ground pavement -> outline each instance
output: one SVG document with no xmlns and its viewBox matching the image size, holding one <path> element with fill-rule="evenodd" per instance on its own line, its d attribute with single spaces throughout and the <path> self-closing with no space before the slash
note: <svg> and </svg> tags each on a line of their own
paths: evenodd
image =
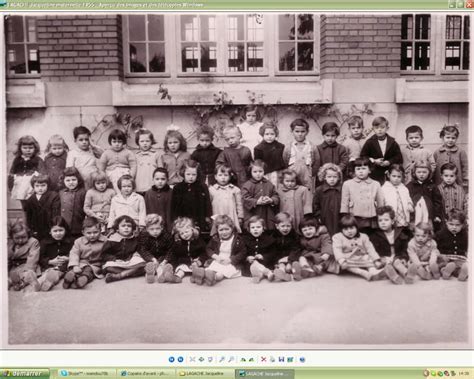
<svg viewBox="0 0 474 379">
<path fill-rule="evenodd" d="M 200 348 L 217 344 L 227 347 L 256 347 L 269 344 L 274 348 L 342 347 L 341 344 L 360 345 L 389 345 L 395 347 L 401 344 L 415 344 L 411 347 L 469 347 L 468 335 L 471 322 L 468 301 L 470 282 L 459 282 L 455 279 L 425 282 L 419 281 L 412 285 L 396 286 L 387 281 L 368 282 L 358 277 L 327 275 L 298 282 L 253 284 L 249 278 L 226 280 L 213 287 L 199 287 L 190 283 L 187 277 L 182 284 L 147 284 L 143 277 L 107 284 L 103 280 L 90 283 L 84 290 L 63 290 L 61 285 L 47 293 L 21 292 L 9 292 L 9 343 L 17 345 L 40 344 L 92 344 L 126 346 L 137 344 L 162 344 L 166 348 L 195 343 Z"/>
</svg>

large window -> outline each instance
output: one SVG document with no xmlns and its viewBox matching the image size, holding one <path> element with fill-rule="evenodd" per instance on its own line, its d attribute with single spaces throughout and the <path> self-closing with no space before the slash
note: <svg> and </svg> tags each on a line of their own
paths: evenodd
<svg viewBox="0 0 474 379">
<path fill-rule="evenodd" d="M 6 58 L 8 74 L 13 76 L 22 74 L 31 75 L 39 74 L 40 70 L 39 57 L 37 39 L 36 18 L 27 16 L 8 16 L 6 19 Z"/>
<path fill-rule="evenodd" d="M 469 70 L 469 55 L 470 47 L 469 43 L 470 25 L 470 20 L 469 16 L 454 16 L 448 15 L 446 19 L 445 44 L 444 49 L 445 53 L 444 66 L 444 70 Z"/>
<path fill-rule="evenodd" d="M 431 32 L 431 15 L 402 15 L 402 25 L 401 38 L 402 42 L 401 51 L 401 70 L 430 70 Z"/>
</svg>

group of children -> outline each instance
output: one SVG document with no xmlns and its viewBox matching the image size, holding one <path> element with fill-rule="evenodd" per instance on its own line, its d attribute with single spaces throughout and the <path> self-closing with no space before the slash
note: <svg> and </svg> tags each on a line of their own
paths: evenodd
<svg viewBox="0 0 474 379">
<path fill-rule="evenodd" d="M 322 126 L 323 143 L 315 146 L 307 138 L 310 126 L 304 119 L 295 119 L 290 126 L 293 140 L 285 145 L 277 141 L 278 127 L 260 122 L 257 107 L 248 106 L 243 125 L 225 127 L 224 134 L 228 146 L 222 150 L 213 145 L 214 131 L 209 127 L 198 131 L 199 144 L 192 154 L 188 154 L 185 137 L 177 130 L 167 131 L 161 156 L 152 149 L 156 139 L 150 131 L 141 128 L 136 134 L 137 152 L 127 149 L 127 135 L 119 129 L 113 130 L 108 137 L 110 148 L 104 151 L 91 143 L 89 130 L 81 125 L 73 130 L 76 149 L 70 151 L 63 138 L 56 134 L 49 139 L 44 160 L 39 157 L 39 143 L 31 136 L 21 136 L 9 176 L 10 195 L 21 202 L 27 221 L 18 220 L 11 225 L 8 251 L 9 287 L 19 290 L 29 285 L 35 290 L 48 291 L 63 279 L 63 288 L 82 288 L 95 278 L 105 278 L 106 283 L 144 275 L 148 283 L 180 283 L 185 275 L 191 275 L 191 283 L 213 285 L 226 277 L 251 276 L 254 282 L 299 280 L 328 273 L 348 272 L 372 280 L 388 278 L 394 283 L 413 283 L 417 276 L 423 279 L 456 277 L 460 280 L 467 280 L 467 155 L 456 144 L 460 131 L 454 126 L 445 126 L 440 135 L 444 144 L 433 154 L 422 145 L 423 131 L 416 125 L 406 128 L 407 146 L 403 148 L 388 134 L 388 120 L 377 116 L 372 123 L 373 136 L 366 140 L 362 118 L 355 116 L 348 121 L 350 136 L 341 144 L 337 142 L 340 132 L 337 124 L 329 122 Z"/>
</svg>

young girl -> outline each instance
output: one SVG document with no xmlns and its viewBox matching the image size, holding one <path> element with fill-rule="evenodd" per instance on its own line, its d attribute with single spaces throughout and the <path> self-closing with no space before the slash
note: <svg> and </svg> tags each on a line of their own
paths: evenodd
<svg viewBox="0 0 474 379">
<path fill-rule="evenodd" d="M 261 143 L 254 147 L 254 158 L 255 160 L 259 159 L 265 162 L 266 166 L 265 172 L 265 176 L 277 189 L 279 185 L 279 176 L 280 170 L 283 170 L 287 166 L 283 160 L 283 155 L 284 145 L 276 140 L 279 134 L 277 126 L 272 124 L 265 124 L 261 126 L 259 132 L 263 139 Z"/>
<path fill-rule="evenodd" d="M 413 180 L 406 185 L 408 189 L 415 208 L 414 225 L 421 223 L 434 223 L 436 229 L 440 225 L 442 218 L 443 210 L 442 197 L 436 185 L 430 180 L 431 174 L 431 170 L 430 165 L 426 162 L 416 162 L 413 168 Z"/>
<path fill-rule="evenodd" d="M 227 215 L 218 215 L 214 222 L 217 234 L 213 236 L 206 249 L 207 255 L 212 261 L 209 266 L 205 269 L 205 281 L 207 285 L 211 286 L 225 278 L 229 279 L 241 276 L 241 270 L 245 260 L 246 254 L 246 250 L 244 242 L 240 236 L 235 233 L 235 227 L 233 221 Z M 196 276 L 196 271 L 200 272 L 196 269 L 193 273 L 195 277 L 195 282 L 199 282 L 200 276 Z"/>
<path fill-rule="evenodd" d="M 238 233 L 242 233 L 241 224 L 243 223 L 244 213 L 242 203 L 242 198 L 240 189 L 236 186 L 230 183 L 232 173 L 230 167 L 223 165 L 216 166 L 215 177 L 216 184 L 209 187 L 209 193 L 212 206 L 212 210 L 213 218 L 219 215 L 228 215 L 232 220 Z M 211 234 L 216 232 L 213 227 Z"/>
<path fill-rule="evenodd" d="M 163 265 L 159 266 L 169 254 L 173 241 L 171 234 L 166 231 L 163 217 L 157 214 L 148 214 L 145 219 L 146 229 L 141 232 L 138 238 L 138 252 L 145 262 L 147 262 L 145 268 L 146 283 L 153 283 L 155 280 L 155 274 L 158 267 L 158 274 L 160 277 Z"/>
<path fill-rule="evenodd" d="M 332 236 L 338 232 L 339 232 L 339 211 L 341 207 L 342 175 L 340 168 L 336 164 L 330 163 L 326 163 L 319 169 L 318 178 L 322 184 L 316 188 L 313 199 L 313 213 L 317 220 L 328 229 L 329 234 Z"/>
<path fill-rule="evenodd" d="M 113 226 L 117 217 L 124 215 L 130 216 L 139 227 L 141 229 L 145 227 L 145 222 L 146 212 L 145 203 L 143 197 L 134 192 L 135 187 L 135 183 L 133 179 L 130 175 L 124 175 L 118 180 L 117 185 L 120 191 L 112 198 L 108 222 L 108 227 L 110 230 Z"/>
<path fill-rule="evenodd" d="M 145 192 L 144 198 L 147 214 L 158 214 L 163 217 L 165 227 L 170 233 L 172 229 L 171 208 L 172 191 L 168 183 L 168 173 L 166 169 L 158 167 L 154 171 L 152 176 L 153 180 L 153 184 L 149 190 Z"/>
<path fill-rule="evenodd" d="M 39 157 L 40 149 L 39 144 L 33 136 L 27 135 L 19 138 L 15 155 L 8 177 L 8 187 L 11 193 L 11 198 L 15 200 L 20 200 L 24 207 L 24 200 L 28 199 L 33 192 L 30 181 L 34 174 L 45 173 L 44 161 Z"/>
<path fill-rule="evenodd" d="M 139 149 L 136 153 L 137 168 L 135 180 L 136 180 L 136 190 L 140 195 L 144 196 L 145 192 L 150 189 L 153 183 L 153 174 L 158 165 L 158 156 L 156 151 L 152 149 L 153 145 L 156 143 L 153 135 L 151 131 L 144 129 L 137 129 L 135 137 L 135 141 L 139 148 Z"/>
<path fill-rule="evenodd" d="M 67 167 L 63 172 L 63 177 L 64 189 L 61 190 L 59 194 L 61 205 L 61 215 L 66 221 L 73 237 L 81 235 L 83 221 L 85 217 L 84 208 L 84 204 L 86 192 L 83 180 L 77 169 L 73 167 Z"/>
<path fill-rule="evenodd" d="M 230 167 L 235 175 L 237 186 L 242 189 L 245 182 L 249 179 L 248 168 L 252 160 L 251 150 L 248 147 L 241 145 L 242 134 L 238 127 L 234 126 L 229 126 L 224 129 L 223 134 L 228 145 L 219 156 L 216 162 L 216 165 L 224 164 Z"/>
<path fill-rule="evenodd" d="M 244 120 L 239 126 L 242 136 L 241 143 L 245 146 L 249 148 L 252 153 L 255 147 L 261 140 L 260 128 L 263 124 L 260 120 L 261 116 L 257 106 L 255 105 L 246 105 L 243 111 Z"/>
<path fill-rule="evenodd" d="M 106 283 L 112 282 L 134 277 L 142 276 L 144 273 L 145 262 L 141 256 L 137 251 L 138 245 L 138 240 L 135 236 L 135 232 L 137 225 L 131 216 L 123 215 L 118 217 L 115 221 L 113 228 L 116 232 L 109 237 L 102 249 L 103 272 L 106 274 L 105 279 Z"/>
<path fill-rule="evenodd" d="M 199 275 L 199 280 L 198 284 L 202 284 L 204 277 L 204 272 L 201 267 L 206 259 L 206 245 L 199 235 L 199 230 L 195 225 L 192 219 L 185 217 L 179 217 L 174 221 L 173 230 L 174 241 L 165 260 L 163 262 L 163 269 L 160 276 L 158 274 L 158 282 L 162 283 L 166 282 L 171 283 L 181 283 L 183 277 L 187 274 L 193 273 L 191 280 L 192 283 Z M 198 267 L 202 269 L 196 271 Z"/>
<path fill-rule="evenodd" d="M 441 275 L 437 263 L 438 258 L 440 254 L 436 243 L 433 239 L 433 227 L 428 223 L 422 222 L 417 224 L 414 230 L 414 235 L 408 244 L 407 251 L 410 262 L 409 263 L 409 272 L 410 278 L 413 282 L 415 271 L 423 280 L 429 280 L 433 278 L 439 279 Z"/>
<path fill-rule="evenodd" d="M 208 188 L 199 179 L 199 164 L 195 161 L 190 159 L 184 163 L 181 169 L 181 174 L 184 178 L 184 182 L 176 184 L 172 192 L 171 208 L 172 212 L 172 218 L 175 219 L 178 217 L 188 217 L 194 220 L 202 233 L 209 232 L 210 228 L 212 210 Z"/>
<path fill-rule="evenodd" d="M 53 191 L 59 191 L 62 186 L 61 178 L 63 171 L 66 167 L 67 156 L 68 154 L 69 148 L 62 137 L 59 135 L 52 135 L 49 140 L 45 151 L 47 154 L 44 160 L 46 174 L 49 176 L 50 182 L 50 189 Z"/>
<path fill-rule="evenodd" d="M 280 212 L 275 217 L 275 229 L 272 234 L 275 241 L 273 249 L 275 253 L 274 261 L 275 267 L 274 273 L 275 275 L 275 281 L 291 281 L 292 277 L 288 272 L 292 272 L 291 262 L 297 261 L 301 253 L 301 247 L 298 235 L 292 227 L 292 218 L 287 212 Z"/>
<path fill-rule="evenodd" d="M 259 159 L 250 164 L 251 179 L 244 184 L 242 188 L 242 195 L 244 207 L 244 217 L 247 221 L 251 216 L 256 215 L 263 219 L 269 230 L 274 229 L 274 221 L 273 219 L 278 210 L 279 198 L 274 185 L 267 180 L 264 176 L 265 163 Z"/>
<path fill-rule="evenodd" d="M 304 215 L 312 214 L 312 196 L 308 188 L 297 184 L 297 176 L 296 172 L 290 169 L 287 169 L 282 172 L 282 182 L 277 192 L 280 200 L 280 212 L 287 212 L 292 217 L 293 223 L 293 227 L 296 231 Z"/>
<path fill-rule="evenodd" d="M 102 233 L 106 232 L 112 198 L 115 196 L 115 192 L 112 188 L 108 188 L 108 180 L 106 174 L 102 172 L 94 172 L 91 176 L 93 187 L 86 192 L 84 203 L 84 211 L 87 216 L 95 218 L 100 221 Z"/>
<path fill-rule="evenodd" d="M 185 139 L 181 133 L 177 130 L 168 130 L 165 136 L 164 143 L 164 153 L 159 158 L 158 163 L 159 167 L 163 167 L 167 170 L 169 179 L 168 180 L 169 185 L 172 187 L 176 184 L 183 181 L 182 173 L 182 169 L 185 161 L 189 159 L 190 155 L 187 151 L 187 144 Z"/>
<path fill-rule="evenodd" d="M 456 145 L 459 134 L 458 126 L 453 125 L 445 125 L 440 133 L 440 137 L 443 141 L 443 145 L 434 152 L 434 157 L 436 164 L 436 170 L 434 174 L 434 180 L 436 184 L 440 184 L 442 182 L 442 178 L 440 170 L 443 164 L 450 162 L 455 164 L 457 168 L 457 183 L 463 186 L 466 192 L 468 192 L 468 158 L 466 152 L 458 146 Z"/>
<path fill-rule="evenodd" d="M 243 270 L 243 275 L 247 276 L 251 275 L 254 283 L 259 283 L 265 276 L 269 281 L 273 281 L 274 277 L 273 270 L 275 263 L 275 257 L 277 253 L 274 247 L 274 240 L 272 236 L 265 233 L 265 229 L 264 220 L 258 216 L 252 216 L 247 223 L 247 232 L 243 237 L 243 238 L 247 252 L 247 256 Z"/>
<path fill-rule="evenodd" d="M 216 182 L 214 177 L 217 159 L 222 150 L 213 145 L 214 134 L 215 134 L 213 129 L 207 126 L 206 126 L 197 130 L 197 137 L 199 144 L 196 146 L 196 150 L 191 154 L 191 158 L 199 163 L 201 168 L 204 183 L 210 187 Z"/>
<path fill-rule="evenodd" d="M 384 199 L 384 203 L 392 208 L 395 212 L 395 227 L 408 227 L 410 222 L 410 214 L 414 212 L 414 206 L 407 187 L 403 184 L 405 175 L 404 169 L 401 164 L 392 164 L 388 169 L 386 175 L 388 179 L 381 188 Z"/>
<path fill-rule="evenodd" d="M 376 213 L 376 207 L 383 205 L 383 197 L 380 185 L 376 180 L 369 178 L 370 170 L 370 160 L 366 157 L 362 157 L 354 160 L 354 178 L 346 181 L 342 186 L 341 201 L 341 213 L 354 215 L 361 230 L 370 233 L 372 229 L 377 228 Z"/>
<path fill-rule="evenodd" d="M 113 129 L 109 135 L 108 141 L 111 148 L 106 150 L 102 155 L 98 162 L 98 169 L 106 173 L 116 192 L 120 192 L 117 186 L 118 179 L 124 175 L 129 175 L 133 178 L 135 177 L 137 170 L 137 163 L 135 155 L 131 151 L 126 148 L 127 141 L 127 137 L 123 131 L 118 129 Z"/>
<path fill-rule="evenodd" d="M 58 216 L 53 219 L 49 237 L 42 240 L 40 244 L 40 260 L 39 262 L 42 274 L 38 281 L 37 288 L 42 291 L 49 291 L 60 281 L 67 271 L 70 251 L 73 246 L 73 241 L 69 236 L 69 229 L 67 223 L 62 217 Z"/>
<path fill-rule="evenodd" d="M 359 228 L 356 218 L 352 215 L 346 215 L 341 218 L 340 225 L 341 232 L 334 235 L 332 239 L 334 256 L 342 271 L 346 271 L 362 277 L 369 281 L 381 279 L 386 277 L 384 271 L 380 269 L 382 265 L 379 255 L 375 250 L 367 235 L 359 232 Z"/>
<path fill-rule="evenodd" d="M 40 245 L 37 239 L 30 236 L 28 228 L 22 220 L 17 220 L 10 226 L 7 250 L 8 258 L 8 288 L 17 291 L 21 290 L 30 283 L 36 283 L 36 279 L 38 271 L 38 263 L 40 255 Z"/>
</svg>

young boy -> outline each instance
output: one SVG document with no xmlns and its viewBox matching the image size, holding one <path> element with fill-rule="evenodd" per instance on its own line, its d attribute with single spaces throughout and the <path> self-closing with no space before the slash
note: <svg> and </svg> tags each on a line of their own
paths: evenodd
<svg viewBox="0 0 474 379">
<path fill-rule="evenodd" d="M 333 122 L 326 122 L 322 127 L 322 133 L 324 141 L 323 143 L 317 146 L 320 159 L 315 168 L 316 172 L 318 172 L 320 167 L 326 163 L 333 163 L 337 165 L 344 174 L 349 161 L 349 155 L 346 148 L 337 142 L 337 139 L 340 134 L 339 126 Z"/>
<path fill-rule="evenodd" d="M 390 280 L 395 284 L 402 284 L 404 277 L 407 284 L 412 284 L 417 272 L 412 272 L 408 275 L 407 263 L 408 259 L 407 250 L 408 243 L 411 239 L 411 235 L 407 228 L 395 227 L 395 212 L 391 206 L 382 206 L 377 209 L 377 217 L 378 229 L 373 232 L 370 239 L 385 266 L 385 271 Z"/>
<path fill-rule="evenodd" d="M 49 236 L 51 224 L 53 218 L 60 215 L 60 200 L 57 193 L 49 190 L 49 179 L 47 175 L 41 174 L 32 177 L 31 183 L 34 193 L 25 201 L 25 211 L 27 223 L 33 237 L 40 240 Z"/>
<path fill-rule="evenodd" d="M 360 157 L 360 153 L 364 144 L 366 140 L 364 133 L 364 128 L 363 121 L 362 117 L 358 116 L 352 116 L 348 121 L 348 128 L 351 135 L 343 142 L 343 146 L 345 146 L 348 151 L 349 157 L 349 161 L 354 161 L 355 159 Z"/>
<path fill-rule="evenodd" d="M 199 144 L 196 146 L 196 150 L 191 155 L 191 159 L 199 162 L 203 181 L 206 185 L 210 186 L 216 183 L 214 175 L 217 159 L 222 150 L 213 145 L 214 131 L 211 127 L 203 127 L 197 131 L 197 137 Z"/>
<path fill-rule="evenodd" d="M 82 288 L 88 283 L 92 281 L 95 277 L 102 278 L 101 269 L 102 260 L 101 259 L 102 248 L 107 240 L 105 236 L 101 235 L 101 230 L 99 222 L 93 218 L 86 218 L 83 223 L 82 231 L 83 236 L 76 239 L 69 255 L 68 271 L 64 277 L 63 288 Z"/>
<path fill-rule="evenodd" d="M 451 209 L 447 215 L 446 226 L 435 235 L 435 239 L 437 243 L 440 254 L 438 258 L 438 263 L 441 268 L 441 272 L 443 279 L 448 279 L 452 276 L 458 277 L 458 280 L 463 281 L 467 280 L 468 276 L 467 249 L 468 251 L 468 233 L 466 225 L 466 216 L 464 212 L 458 209 Z"/>
<path fill-rule="evenodd" d="M 463 187 L 456 182 L 458 169 L 454 163 L 446 163 L 441 166 L 440 170 L 442 181 L 442 183 L 438 185 L 438 189 L 442 196 L 443 208 L 444 213 L 448 215 L 451 210 L 456 209 L 462 210 L 464 212 L 468 212 L 467 196 Z"/>
<path fill-rule="evenodd" d="M 408 145 L 401 148 L 401 151 L 403 159 L 403 166 L 405 170 L 405 185 L 412 180 L 412 172 L 415 163 L 420 161 L 427 162 L 431 167 L 431 172 L 434 172 L 436 168 L 436 163 L 432 152 L 428 149 L 421 145 L 423 138 L 423 132 L 420 126 L 416 125 L 410 125 L 405 131 Z"/>
<path fill-rule="evenodd" d="M 165 225 L 165 229 L 170 233 L 172 229 L 171 208 L 172 191 L 168 183 L 168 171 L 164 168 L 156 168 L 153 174 L 153 186 L 145 193 L 144 197 L 146 212 L 146 214 L 157 214 L 162 217 Z"/>
<path fill-rule="evenodd" d="M 97 164 L 97 159 L 99 159 L 103 152 L 103 150 L 96 146 L 91 144 L 90 138 L 91 134 L 88 128 L 81 126 L 73 128 L 73 135 L 77 148 L 68 152 L 66 167 L 76 167 L 84 181 L 85 187 L 87 189 L 92 188 L 91 174 L 98 171 Z"/>
<path fill-rule="evenodd" d="M 399 145 L 394 138 L 388 135 L 389 123 L 384 117 L 377 117 L 373 120 L 372 125 L 374 135 L 367 140 L 360 153 L 361 157 L 369 157 L 370 161 L 375 167 L 372 171 L 370 177 L 382 184 L 385 180 L 385 172 L 388 166 L 395 163 L 403 164 L 403 160 Z"/>
<path fill-rule="evenodd" d="M 286 145 L 283 154 L 283 160 L 289 168 L 294 170 L 297 174 L 297 178 L 300 183 L 308 188 L 312 191 L 315 185 L 313 177 L 317 175 L 317 169 L 320 165 L 320 158 L 318 150 L 311 142 L 306 139 L 309 132 L 309 124 L 304 119 L 295 119 L 290 125 L 293 141 Z"/>
</svg>

